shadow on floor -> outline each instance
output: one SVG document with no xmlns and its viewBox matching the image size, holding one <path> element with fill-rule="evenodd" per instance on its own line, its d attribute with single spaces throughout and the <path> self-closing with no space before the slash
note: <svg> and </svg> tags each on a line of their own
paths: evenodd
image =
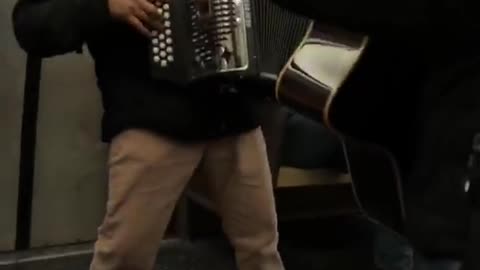
<svg viewBox="0 0 480 270">
<path fill-rule="evenodd" d="M 373 270 L 372 263 L 372 253 L 370 235 L 367 227 L 361 220 L 353 218 L 337 218 L 328 220 L 323 219 L 291 222 L 280 224 L 280 232 L 281 236 L 280 249 L 287 270 Z M 232 251 L 219 229 L 212 232 L 198 234 L 189 242 L 174 240 L 165 241 L 159 253 L 157 270 L 236 270 Z M 27 261 L 14 265 L 2 265 L 0 259 L 0 270 L 88 270 L 91 254 L 87 252 L 72 256 L 70 251 L 70 256 L 41 254 L 40 257 L 56 256 L 51 259 L 43 259 L 32 261 Z M 92 248 L 88 246 L 85 250 Z"/>
<path fill-rule="evenodd" d="M 285 263 L 286 270 L 358 270 L 373 270 L 371 239 L 370 228 L 366 222 L 357 218 L 337 218 L 328 220 L 323 219 L 285 223 L 280 225 L 281 239 L 279 248 Z M 217 270 L 235 269 L 233 254 L 226 240 L 217 229 L 216 233 L 198 236 L 194 239 L 192 244 L 182 244 L 163 249 L 160 253 L 157 270 Z"/>
</svg>

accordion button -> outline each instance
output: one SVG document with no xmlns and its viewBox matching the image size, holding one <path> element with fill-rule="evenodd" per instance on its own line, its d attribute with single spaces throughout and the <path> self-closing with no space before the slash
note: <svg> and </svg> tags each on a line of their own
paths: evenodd
<svg viewBox="0 0 480 270">
<path fill-rule="evenodd" d="M 165 58 L 167 55 L 168 54 L 164 51 L 161 51 L 160 53 L 160 57 Z"/>
<path fill-rule="evenodd" d="M 163 9 L 168 10 L 169 10 L 169 4 L 164 4 L 163 7 Z"/>
<path fill-rule="evenodd" d="M 153 40 L 152 38 L 152 43 L 154 44 L 158 44 L 158 39 L 154 38 Z"/>
<path fill-rule="evenodd" d="M 156 54 L 160 53 L 159 52 L 159 48 L 158 47 L 154 47 L 153 49 L 153 53 Z"/>
<path fill-rule="evenodd" d="M 161 62 L 161 66 L 164 67 L 168 66 L 167 65 L 167 61 L 163 60 Z"/>
<path fill-rule="evenodd" d="M 159 43 L 161 44 L 159 45 L 161 49 L 164 49 L 166 47 L 165 43 L 161 42 L 163 43 Z"/>
<path fill-rule="evenodd" d="M 169 21 L 165 21 L 164 24 L 165 27 L 170 27 L 171 26 L 171 22 Z"/>
<path fill-rule="evenodd" d="M 160 16 L 161 15 L 163 14 L 163 9 L 159 8 L 158 7 L 157 12 Z"/>
<path fill-rule="evenodd" d="M 165 39 L 165 35 L 163 34 L 161 34 L 158 36 L 160 40 L 164 40 Z"/>
<path fill-rule="evenodd" d="M 167 58 L 167 59 L 169 62 L 173 62 L 174 58 L 173 56 L 169 55 Z"/>
<path fill-rule="evenodd" d="M 167 53 L 172 53 L 173 52 L 173 48 L 170 46 L 166 48 Z"/>
<path fill-rule="evenodd" d="M 166 35 L 171 35 L 171 33 L 172 33 L 170 29 L 167 29 L 165 32 Z"/>
<path fill-rule="evenodd" d="M 154 56 L 154 59 L 153 57 L 154 62 L 158 63 L 160 61 L 160 57 L 158 56 Z"/>
<path fill-rule="evenodd" d="M 163 16 L 164 16 L 165 19 L 169 19 L 170 17 L 170 13 L 168 12 L 164 12 Z"/>
<path fill-rule="evenodd" d="M 171 44 L 172 43 L 172 39 L 171 38 L 167 38 L 166 41 L 167 44 Z"/>
</svg>

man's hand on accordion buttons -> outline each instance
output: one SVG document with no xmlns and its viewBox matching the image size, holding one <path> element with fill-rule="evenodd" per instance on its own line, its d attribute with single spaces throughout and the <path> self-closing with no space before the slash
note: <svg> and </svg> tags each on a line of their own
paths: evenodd
<svg viewBox="0 0 480 270">
<path fill-rule="evenodd" d="M 150 37 L 152 28 L 161 29 L 163 25 L 162 24 L 162 17 L 157 11 L 157 9 L 154 4 L 153 4 L 147 0 L 108 0 L 110 13 L 112 17 L 118 19 L 127 23 L 143 34 Z"/>
</svg>

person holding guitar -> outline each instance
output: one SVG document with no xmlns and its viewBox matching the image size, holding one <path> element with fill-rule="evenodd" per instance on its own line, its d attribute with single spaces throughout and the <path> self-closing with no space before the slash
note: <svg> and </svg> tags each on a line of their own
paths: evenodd
<svg viewBox="0 0 480 270">
<path fill-rule="evenodd" d="M 399 188 L 403 190 L 404 212 L 404 227 L 396 230 L 404 234 L 415 248 L 430 258 L 447 258 L 463 261 L 463 268 L 469 270 L 480 269 L 478 252 L 475 228 L 480 228 L 475 219 L 477 211 L 476 185 L 469 173 L 472 169 L 469 162 L 475 135 L 480 132 L 480 55 L 478 49 L 480 42 L 480 2 L 471 0 L 452 0 L 438 1 L 420 0 L 392 1 L 370 0 L 359 1 L 351 0 L 324 1 L 299 0 L 273 0 L 280 5 L 314 19 L 319 24 L 337 27 L 355 34 L 367 36 L 369 41 L 360 59 L 342 85 L 331 99 L 329 115 L 324 116 L 335 130 L 349 140 L 370 144 L 382 148 L 395 165 L 402 180 Z M 368 180 L 362 184 L 368 188 Z M 323 61 L 317 58 L 310 61 Z"/>
</svg>

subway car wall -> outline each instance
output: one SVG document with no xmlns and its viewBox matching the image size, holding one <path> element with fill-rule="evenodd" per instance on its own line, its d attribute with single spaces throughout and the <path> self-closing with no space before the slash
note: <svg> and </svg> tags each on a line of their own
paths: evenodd
<svg viewBox="0 0 480 270">
<path fill-rule="evenodd" d="M 24 82 L 26 57 L 19 48 L 13 37 L 10 16 L 13 0 L 0 1 L 0 112 L 0 251 L 6 251 L 15 249 L 16 233 L 17 201 L 19 172 L 20 150 L 20 141 L 23 106 L 23 88 Z"/>
<path fill-rule="evenodd" d="M 30 83 L 25 86 L 27 56 L 18 46 L 13 34 L 11 22 L 11 12 L 16 0 L 5 0 L 0 2 L 0 103 L 0 251 L 62 245 L 94 240 L 97 227 L 103 217 L 106 194 L 105 168 L 106 146 L 99 141 L 101 107 L 99 94 L 96 89 L 92 63 L 88 55 L 71 54 L 42 61 L 39 89 L 35 89 L 35 74 L 38 70 L 35 61 L 30 60 Z M 37 111 L 34 104 L 38 104 Z"/>
</svg>

